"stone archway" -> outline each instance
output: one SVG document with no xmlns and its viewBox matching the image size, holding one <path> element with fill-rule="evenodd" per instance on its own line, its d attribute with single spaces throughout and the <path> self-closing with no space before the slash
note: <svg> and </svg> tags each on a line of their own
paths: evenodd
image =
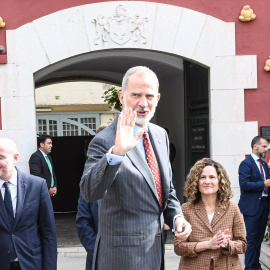
<svg viewBox="0 0 270 270">
<path fill-rule="evenodd" d="M 245 122 L 244 115 L 244 89 L 257 88 L 257 75 L 256 56 L 235 56 L 235 23 L 227 23 L 210 16 L 184 8 L 164 4 L 130 1 L 128 2 L 104 2 L 80 6 L 60 11 L 38 19 L 15 30 L 7 31 L 8 64 L 0 66 L 0 83 L 2 106 L 2 127 L 1 136 L 8 136 L 17 141 L 21 153 L 22 153 L 19 166 L 26 171 L 28 170 L 28 158 L 35 149 L 36 145 L 34 85 L 33 74 L 48 66 L 77 55 L 97 51 L 128 48 L 162 52 L 179 56 L 209 68 L 210 126 L 211 156 L 222 163 L 227 169 L 230 176 L 236 197 L 240 197 L 237 178 L 237 168 L 245 153 L 249 152 L 248 146 L 252 137 L 257 134 L 257 122 Z M 118 39 L 123 32 L 131 36 Z M 124 24 L 120 30 L 117 21 Z M 115 10 L 121 4 L 125 11 L 121 9 Z M 108 27 L 104 28 L 103 23 L 109 23 Z M 108 29 L 109 26 L 115 30 Z"/>
</svg>

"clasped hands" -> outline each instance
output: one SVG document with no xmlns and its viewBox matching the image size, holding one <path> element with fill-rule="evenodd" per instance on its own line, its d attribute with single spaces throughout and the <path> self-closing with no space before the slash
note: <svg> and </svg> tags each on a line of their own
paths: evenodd
<svg viewBox="0 0 270 270">
<path fill-rule="evenodd" d="M 50 196 L 55 196 L 57 192 L 57 188 L 55 187 L 53 187 L 49 189 L 49 192 Z"/>
<path fill-rule="evenodd" d="M 226 229 L 222 232 L 220 229 L 207 243 L 208 249 L 228 248 L 229 244 L 229 241 L 231 237 L 231 235 L 228 235 L 229 229 Z"/>
</svg>

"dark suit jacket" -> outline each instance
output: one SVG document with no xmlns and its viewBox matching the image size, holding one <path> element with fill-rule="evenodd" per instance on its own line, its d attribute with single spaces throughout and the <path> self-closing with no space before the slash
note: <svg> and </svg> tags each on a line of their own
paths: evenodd
<svg viewBox="0 0 270 270">
<path fill-rule="evenodd" d="M 181 259 L 179 269 L 192 270 L 210 270 L 211 255 L 213 255 L 214 265 L 214 269 L 227 270 L 242 270 L 241 262 L 237 254 L 245 253 L 247 246 L 245 235 L 245 229 L 243 219 L 238 207 L 235 203 L 228 201 L 216 207 L 214 216 L 211 225 L 208 219 L 204 204 L 203 205 L 202 201 L 195 205 L 191 205 L 190 203 L 185 203 L 182 207 L 185 218 L 189 221 L 192 227 L 192 231 L 186 242 L 175 238 L 174 245 L 175 253 L 181 256 Z M 232 236 L 229 242 L 229 250 L 222 248 L 214 250 L 207 250 L 197 253 L 194 250 L 198 242 L 208 240 L 216 234 L 219 230 L 223 231 L 226 229 L 230 229 L 228 234 Z"/>
<path fill-rule="evenodd" d="M 252 216 L 256 214 L 259 208 L 261 196 L 264 189 L 265 188 L 261 173 L 252 156 L 250 156 L 243 161 L 242 161 L 239 167 L 239 182 L 241 190 L 241 194 L 239 202 L 239 207 L 241 211 L 244 215 Z M 269 179 L 269 170 L 267 164 L 263 160 L 263 166 L 265 173 L 267 179 Z"/>
<path fill-rule="evenodd" d="M 153 124 L 148 124 L 148 129 L 151 142 L 156 155 L 161 176 L 163 196 L 163 207 L 161 210 L 153 177 L 149 167 L 137 146 L 128 152 L 121 163 L 116 165 L 108 165 L 106 154 L 115 142 L 116 128 L 118 118 L 112 124 L 95 136 L 91 142 L 88 151 L 88 156 L 81 182 L 81 189 L 82 197 L 87 201 L 94 201 L 100 199 L 99 204 L 99 229 L 95 249 L 93 269 L 108 269 L 108 265 L 110 270 L 129 269 L 139 269 L 156 270 L 164 269 L 162 265 L 162 259 L 164 255 L 163 236 L 163 230 L 164 220 L 172 229 L 174 216 L 182 213 L 180 204 L 176 197 L 171 180 L 172 176 L 169 155 L 169 141 L 165 130 Z"/>
<path fill-rule="evenodd" d="M 16 251 L 18 259 L 22 269 L 33 270 L 57 270 L 57 251 L 56 230 L 52 205 L 45 180 L 38 177 L 26 174 L 17 169 L 18 174 L 17 181 L 17 202 L 15 219 L 13 228 L 11 228 L 2 197 L 0 193 L 0 237 L 1 241 L 0 248 L 0 270 L 9 270 L 10 266 L 9 249 L 12 241 L 13 241 Z"/>
<path fill-rule="evenodd" d="M 45 179 L 47 183 L 48 189 L 52 188 L 51 187 L 51 173 L 47 163 L 43 155 L 40 150 L 38 150 L 32 154 L 29 161 L 30 173 L 30 174 L 38 176 Z M 48 155 L 49 159 L 51 163 L 52 167 L 54 182 L 54 186 L 57 187 L 57 181 L 53 166 L 52 159 L 50 155 Z"/>
<path fill-rule="evenodd" d="M 92 268 L 93 257 L 95 244 L 96 239 L 98 230 L 98 203 L 99 202 L 95 201 L 91 203 L 84 201 L 80 195 L 78 202 L 78 211 L 76 217 L 76 225 L 79 238 L 82 244 L 86 250 L 87 251 L 86 266 L 86 270 L 91 270 Z"/>
</svg>

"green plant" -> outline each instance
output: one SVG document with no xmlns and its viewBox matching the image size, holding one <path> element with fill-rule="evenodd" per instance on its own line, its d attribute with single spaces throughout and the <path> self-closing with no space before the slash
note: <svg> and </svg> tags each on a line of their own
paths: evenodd
<svg viewBox="0 0 270 270">
<path fill-rule="evenodd" d="M 111 88 L 105 91 L 102 97 L 106 103 L 107 101 L 109 105 L 114 109 L 120 111 L 122 110 L 122 106 L 119 100 L 118 95 L 118 93 L 122 90 L 120 89 L 116 89 L 115 87 L 111 87 Z"/>
<path fill-rule="evenodd" d="M 268 219 L 266 231 L 266 233 L 264 237 L 265 241 L 270 245 L 270 215 L 269 213 Z"/>
</svg>

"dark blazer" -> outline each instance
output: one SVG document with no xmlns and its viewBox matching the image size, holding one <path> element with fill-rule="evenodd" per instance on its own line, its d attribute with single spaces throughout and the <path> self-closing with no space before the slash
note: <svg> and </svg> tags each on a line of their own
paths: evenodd
<svg viewBox="0 0 270 270">
<path fill-rule="evenodd" d="M 153 176 L 145 159 L 142 155 L 137 146 L 128 152 L 121 163 L 116 165 L 108 165 L 106 154 L 115 142 L 116 129 L 118 117 L 112 124 L 95 136 L 89 146 L 88 153 L 88 157 L 80 185 L 82 196 L 86 201 L 94 201 L 100 199 L 99 204 L 99 227 L 94 256 L 93 269 L 108 269 L 108 265 L 110 270 L 129 269 L 140 269 L 155 270 L 165 269 L 162 263 L 164 254 L 163 235 L 163 230 L 164 220 L 172 229 L 174 216 L 182 213 L 180 204 L 176 197 L 171 180 L 172 175 L 169 157 L 169 141 L 165 130 L 153 124 L 148 124 L 148 130 L 151 142 L 157 158 L 162 182 L 163 200 L 163 207 L 161 210 L 154 182 Z"/>
<path fill-rule="evenodd" d="M 86 270 L 90 270 L 92 269 L 92 265 L 94 252 L 95 243 L 97 235 L 98 229 L 98 203 L 99 202 L 95 201 L 91 203 L 84 201 L 80 195 L 78 202 L 78 211 L 76 217 L 76 225 L 79 238 L 82 244 L 86 250 L 87 251 L 86 266 Z"/>
<path fill-rule="evenodd" d="M 250 156 L 243 161 L 242 161 L 239 167 L 239 182 L 241 190 L 241 194 L 239 202 L 239 207 L 243 215 L 252 216 L 256 214 L 258 210 L 260 205 L 260 201 L 264 188 L 265 188 L 261 173 L 252 156 Z M 267 179 L 269 179 L 269 170 L 267 164 L 263 160 L 263 166 L 265 173 Z"/>
<path fill-rule="evenodd" d="M 18 174 L 17 181 L 17 202 L 15 219 L 13 228 L 11 228 L 2 197 L 0 193 L 0 237 L 1 241 L 0 248 L 0 270 L 9 270 L 10 268 L 9 248 L 11 244 L 11 241 L 13 241 L 19 262 L 22 269 L 33 270 L 57 270 L 57 248 L 56 231 L 53 210 L 51 200 L 48 192 L 46 183 L 44 179 L 24 173 L 17 169 Z"/>
<path fill-rule="evenodd" d="M 52 188 L 51 187 L 51 173 L 47 163 L 43 155 L 40 150 L 38 150 L 32 154 L 29 161 L 30 174 L 38 176 L 45 179 L 47 183 L 48 189 Z M 48 155 L 49 159 L 51 163 L 52 167 L 54 182 L 54 186 L 57 187 L 57 181 L 53 166 L 52 159 L 50 155 Z"/>
<path fill-rule="evenodd" d="M 241 262 L 237 254 L 245 253 L 247 246 L 245 235 L 245 229 L 243 219 L 238 207 L 235 203 L 228 201 L 216 206 L 214 215 L 211 225 L 208 218 L 204 205 L 201 200 L 198 204 L 192 205 L 189 203 L 185 203 L 182 207 L 185 218 L 192 225 L 192 232 L 186 241 L 181 241 L 175 237 L 174 244 L 174 249 L 176 254 L 181 256 L 181 259 L 179 269 L 188 270 L 210 270 L 211 255 L 213 255 L 214 265 L 214 269 L 231 270 L 242 270 Z M 222 248 L 214 250 L 207 250 L 197 253 L 195 252 L 195 248 L 198 242 L 207 241 L 216 234 L 219 230 L 224 231 L 225 229 L 229 229 L 229 234 L 231 237 L 228 250 Z"/>
</svg>

